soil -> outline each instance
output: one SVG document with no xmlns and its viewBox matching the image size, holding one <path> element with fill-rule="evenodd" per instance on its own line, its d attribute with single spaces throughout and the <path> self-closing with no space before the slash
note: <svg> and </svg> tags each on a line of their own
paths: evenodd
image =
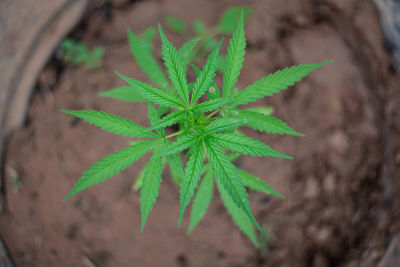
<svg viewBox="0 0 400 267">
<path fill-rule="evenodd" d="M 102 45 L 107 48 L 103 67 L 92 70 L 70 66 L 60 71 L 52 63 L 43 71 L 29 109 L 26 126 L 13 134 L 8 145 L 5 160 L 5 190 L 8 210 L 0 216 L 0 232 L 18 266 L 119 266 L 354 266 L 375 266 L 382 257 L 391 239 L 400 229 L 400 124 L 399 109 L 400 103 L 399 78 L 396 74 L 385 46 L 374 8 L 369 1 L 347 0 L 314 1 L 310 0 L 219 1 L 174 0 L 130 2 L 121 0 L 99 7 L 89 14 L 72 35 L 93 46 Z M 306 80 L 283 93 L 263 100 L 256 104 L 269 104 L 275 108 L 275 116 L 287 122 L 295 129 L 305 134 L 304 138 L 262 134 L 251 131 L 247 132 L 282 152 L 294 156 L 294 160 L 270 158 L 241 158 L 240 166 L 258 175 L 287 197 L 283 200 L 251 192 L 250 197 L 255 216 L 269 232 L 266 253 L 262 253 L 241 233 L 225 210 L 216 193 L 208 212 L 190 236 L 186 234 L 188 216 L 181 228 L 177 227 L 179 196 L 177 187 L 165 171 L 158 201 L 148 219 L 144 232 L 140 233 L 139 194 L 130 189 L 147 157 L 143 158 L 119 175 L 100 185 L 84 191 L 66 202 L 60 201 L 71 189 L 82 172 L 96 160 L 125 146 L 129 140 L 110 134 L 60 112 L 59 109 L 96 109 L 120 115 L 147 126 L 146 105 L 125 103 L 97 97 L 97 93 L 125 84 L 112 73 L 117 70 L 141 80 L 148 81 L 131 57 L 126 36 L 127 27 L 138 33 L 163 21 L 167 14 L 175 14 L 189 21 L 199 17 L 209 25 L 215 25 L 224 9 L 237 3 L 253 6 L 254 13 L 246 26 L 247 50 L 243 71 L 239 78 L 239 89 L 271 72 L 294 64 L 313 63 L 331 59 L 335 62 L 312 73 Z M 186 38 L 166 31 L 173 43 L 180 45 Z M 156 38 L 156 54 L 160 56 L 160 39 Z"/>
</svg>

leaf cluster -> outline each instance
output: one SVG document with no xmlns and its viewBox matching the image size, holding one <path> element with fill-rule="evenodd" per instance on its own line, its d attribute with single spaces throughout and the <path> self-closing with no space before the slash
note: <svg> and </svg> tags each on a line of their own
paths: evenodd
<svg viewBox="0 0 400 267">
<path fill-rule="evenodd" d="M 159 25 L 159 32 L 162 42 L 162 57 L 166 70 L 166 74 L 152 55 L 152 41 L 155 31 L 152 27 L 140 36 L 129 30 L 128 35 L 132 54 L 141 68 L 154 83 L 151 85 L 117 72 L 118 76 L 126 82 L 126 86 L 101 93 L 101 95 L 124 101 L 146 103 L 148 108 L 148 119 L 151 126 L 146 128 L 136 123 L 118 116 L 101 111 L 87 110 L 76 111 L 62 110 L 100 128 L 119 135 L 136 138 L 134 143 L 124 149 L 117 151 L 94 163 L 82 176 L 66 199 L 85 189 L 104 181 L 123 170 L 147 153 L 153 154 L 141 172 L 135 184 L 135 189 L 140 191 L 140 200 L 142 219 L 142 230 L 158 196 L 164 166 L 169 165 L 172 178 L 179 184 L 180 202 L 180 213 L 178 224 L 180 225 L 187 207 L 193 198 L 188 232 L 192 231 L 205 214 L 212 199 L 215 185 L 226 208 L 242 232 L 250 238 L 254 245 L 258 246 L 257 236 L 254 227 L 261 229 L 251 209 L 246 188 L 279 197 L 284 197 L 274 190 L 263 180 L 236 166 L 233 161 L 241 155 L 267 157 L 292 158 L 257 140 L 243 134 L 238 128 L 248 127 L 267 133 L 303 136 L 284 122 L 271 116 L 271 109 L 267 107 L 241 108 L 240 106 L 277 93 L 285 89 L 304 78 L 308 73 L 329 62 L 294 66 L 271 74 L 249 85 L 242 90 L 237 90 L 236 85 L 244 59 L 246 42 L 244 27 L 244 15 L 242 11 L 232 36 L 229 41 L 223 72 L 223 84 L 218 86 L 215 79 L 219 65 L 218 60 L 223 39 L 221 39 L 208 56 L 206 62 L 201 69 L 191 65 L 196 74 L 194 82 L 188 82 L 186 73 L 191 60 L 185 57 L 185 51 L 194 45 L 185 43 L 179 50 L 170 42 Z M 222 30 L 228 32 L 234 16 L 228 12 L 229 21 L 218 26 Z M 171 134 L 166 134 L 170 125 L 179 129 Z M 186 165 L 182 159 L 186 158 Z"/>
<path fill-rule="evenodd" d="M 91 51 L 90 51 L 84 43 L 78 42 L 70 38 L 65 38 L 61 44 L 62 49 L 63 53 L 63 60 L 74 65 L 78 65 L 84 63 L 86 69 L 90 69 L 100 67 L 102 64 L 102 58 L 104 54 L 105 50 L 103 47 L 97 47 Z"/>
<path fill-rule="evenodd" d="M 174 15 L 168 15 L 166 18 L 166 24 L 171 31 L 183 35 L 187 34 L 189 28 L 191 28 L 195 34 L 195 37 L 190 37 L 188 42 L 196 42 L 197 44 L 194 49 L 188 50 L 189 55 L 188 56 L 193 62 L 202 57 L 206 54 L 211 52 L 218 44 L 217 36 L 223 34 L 232 34 L 234 31 L 239 21 L 240 15 L 242 12 L 244 15 L 244 20 L 245 24 L 252 14 L 252 9 L 247 6 L 234 6 L 236 7 L 231 7 L 224 11 L 218 23 L 215 27 L 208 27 L 202 20 L 194 20 L 193 24 L 189 26 L 180 18 Z M 225 57 L 224 55 L 219 55 L 218 60 L 218 70 L 222 72 L 223 70 L 223 65 Z"/>
</svg>

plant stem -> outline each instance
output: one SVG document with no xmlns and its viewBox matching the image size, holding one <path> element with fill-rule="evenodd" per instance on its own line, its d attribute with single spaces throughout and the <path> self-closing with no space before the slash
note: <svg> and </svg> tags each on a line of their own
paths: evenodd
<svg viewBox="0 0 400 267">
<path fill-rule="evenodd" d="M 210 118 L 211 117 L 220 111 L 220 109 L 218 109 L 214 111 L 207 116 L 207 118 Z"/>
<path fill-rule="evenodd" d="M 178 135 L 184 132 L 184 130 L 182 130 L 177 132 L 176 132 L 165 137 L 167 139 Z"/>
</svg>

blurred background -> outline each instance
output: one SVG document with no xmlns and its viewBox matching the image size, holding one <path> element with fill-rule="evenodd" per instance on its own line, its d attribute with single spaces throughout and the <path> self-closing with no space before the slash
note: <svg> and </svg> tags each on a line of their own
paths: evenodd
<svg viewBox="0 0 400 267">
<path fill-rule="evenodd" d="M 250 0 L 243 1 L 212 0 L 0 0 L 0 124 L 1 150 L 0 233 L 0 266 L 84 266 L 88 267 L 133 266 L 368 266 L 390 267 L 400 266 L 400 116 L 400 81 L 398 73 L 400 66 L 400 2 L 395 0 Z M 135 104 L 99 97 L 99 93 L 125 84 L 113 74 L 115 70 L 144 81 L 150 82 L 132 58 L 128 43 L 127 28 L 139 35 L 161 22 L 171 42 L 178 47 L 201 31 L 194 20 L 202 20 L 206 34 L 213 35 L 224 11 L 234 6 L 244 6 L 250 10 L 246 25 L 247 49 L 243 69 L 238 82 L 239 90 L 278 69 L 297 64 L 307 64 L 330 60 L 334 62 L 312 73 L 302 82 L 280 94 L 257 102 L 273 107 L 275 115 L 306 136 L 302 138 L 249 132 L 254 136 L 295 159 L 242 157 L 238 163 L 243 168 L 257 175 L 287 198 L 280 199 L 251 191 L 250 198 L 255 216 L 265 230 L 260 236 L 261 248 L 257 249 L 239 230 L 226 211 L 216 192 L 212 203 L 205 216 L 191 235 L 187 235 L 188 216 L 181 227 L 177 228 L 179 197 L 178 188 L 165 170 L 159 198 L 150 215 L 144 232 L 140 234 L 139 193 L 131 188 L 148 156 L 140 160 L 122 173 L 103 184 L 84 191 L 66 202 L 62 202 L 82 172 L 96 160 L 125 146 L 130 140 L 110 134 L 60 112 L 59 109 L 96 109 L 119 115 L 148 127 L 146 104 Z M 160 63 L 160 40 L 156 33 L 153 54 Z M 225 37 L 222 53 L 226 53 L 228 35 L 218 34 L 216 38 Z M 195 77 L 189 72 L 189 80 Z"/>
</svg>

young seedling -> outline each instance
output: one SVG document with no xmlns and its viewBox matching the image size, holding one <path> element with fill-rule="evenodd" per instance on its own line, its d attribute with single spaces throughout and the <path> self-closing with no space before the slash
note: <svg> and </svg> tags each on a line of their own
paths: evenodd
<svg viewBox="0 0 400 267">
<path fill-rule="evenodd" d="M 187 28 L 186 24 L 183 20 L 176 16 L 172 15 L 168 15 L 166 18 L 166 21 L 168 28 L 175 32 L 180 34 L 184 34 L 185 33 Z"/>
<path fill-rule="evenodd" d="M 193 24 L 193 29 L 196 36 L 189 40 L 188 43 L 195 43 L 192 49 L 188 50 L 189 56 L 192 61 L 202 57 L 213 50 L 218 44 L 216 36 L 223 34 L 233 34 L 242 12 L 244 15 L 244 23 L 250 18 L 252 11 L 251 7 L 243 6 L 230 7 L 223 13 L 217 26 L 209 29 L 202 20 L 195 20 Z M 170 15 L 165 18 L 169 29 L 179 34 L 185 34 L 188 27 L 184 21 L 176 16 Z M 217 59 L 219 68 L 218 71 L 223 71 L 224 56 L 220 55 Z"/>
<path fill-rule="evenodd" d="M 193 201 L 188 232 L 191 232 L 204 215 L 212 199 L 215 183 L 226 208 L 238 226 L 251 240 L 255 246 L 259 245 L 253 225 L 261 229 L 251 210 L 246 188 L 280 197 L 282 196 L 261 179 L 239 168 L 231 162 L 241 155 L 292 158 L 273 149 L 269 146 L 240 132 L 239 127 L 246 126 L 267 133 L 303 136 L 282 121 L 270 116 L 271 109 L 263 107 L 247 109 L 238 107 L 268 96 L 271 96 L 295 84 L 312 71 L 330 62 L 293 66 L 276 72 L 261 79 L 241 90 L 235 90 L 244 59 L 246 42 L 244 28 L 244 18 L 242 14 L 228 46 L 222 86 L 218 86 L 214 80 L 218 66 L 219 51 L 223 40 L 213 49 L 201 70 L 194 66 L 197 77 L 193 84 L 188 83 L 186 73 L 188 65 L 181 52 L 183 47 L 178 51 L 169 41 L 159 25 L 159 31 L 162 41 L 162 56 L 167 71 L 168 79 L 151 54 L 152 49 L 151 42 L 154 31 L 150 29 L 141 38 L 128 31 L 131 49 L 136 60 L 142 69 L 157 86 L 150 85 L 116 72 L 129 86 L 112 90 L 100 95 L 135 102 L 146 102 L 148 107 L 148 118 L 151 126 L 147 128 L 121 117 L 100 111 L 90 110 L 63 110 L 63 112 L 73 115 L 112 133 L 137 138 L 133 144 L 96 162 L 85 172 L 65 199 L 70 197 L 119 173 L 147 153 L 152 153 L 152 156 L 140 174 L 135 188 L 140 189 L 140 200 L 142 219 L 142 230 L 157 198 L 164 166 L 168 164 L 174 179 L 180 186 L 180 213 L 178 225 L 180 225 L 185 211 L 193 197 Z M 165 135 L 166 128 L 174 125 L 178 127 L 177 131 L 169 135 Z M 181 155 L 184 150 L 187 161 L 184 170 Z M 206 93 L 208 100 L 201 101 Z"/>
<path fill-rule="evenodd" d="M 61 44 L 63 51 L 63 57 L 64 61 L 70 63 L 74 65 L 78 65 L 84 63 L 86 69 L 90 69 L 100 67 L 102 64 L 102 58 L 105 51 L 103 47 L 99 47 L 95 48 L 91 53 L 85 44 L 75 41 L 67 37 Z"/>
</svg>

